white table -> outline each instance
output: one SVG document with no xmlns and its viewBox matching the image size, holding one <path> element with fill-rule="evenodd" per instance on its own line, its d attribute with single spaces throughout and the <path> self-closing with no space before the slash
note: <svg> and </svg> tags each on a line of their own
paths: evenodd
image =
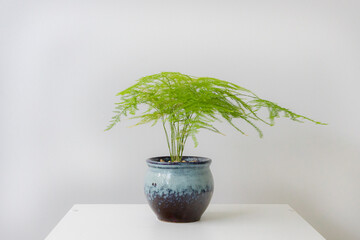
<svg viewBox="0 0 360 240">
<path fill-rule="evenodd" d="M 70 210 L 48 236 L 46 240 L 164 240 L 250 240 L 324 240 L 324 238 L 317 232 L 288 205 L 284 204 L 234 204 L 230 205 L 226 204 L 219 205 L 215 204 L 210 205 L 199 222 L 191 223 L 172 223 L 162 222 L 157 219 L 149 206 L 142 204 L 110 204 L 90 205 L 81 204 L 73 206 Z"/>
</svg>

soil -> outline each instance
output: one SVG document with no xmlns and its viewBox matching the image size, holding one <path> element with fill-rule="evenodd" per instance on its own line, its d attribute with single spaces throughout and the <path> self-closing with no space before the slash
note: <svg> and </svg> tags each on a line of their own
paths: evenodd
<svg viewBox="0 0 360 240">
<path fill-rule="evenodd" d="M 160 159 L 159 162 L 164 162 L 171 163 L 171 160 L 168 160 Z M 199 162 L 196 160 L 188 161 L 184 160 L 180 161 L 184 163 L 189 162 Z"/>
</svg>

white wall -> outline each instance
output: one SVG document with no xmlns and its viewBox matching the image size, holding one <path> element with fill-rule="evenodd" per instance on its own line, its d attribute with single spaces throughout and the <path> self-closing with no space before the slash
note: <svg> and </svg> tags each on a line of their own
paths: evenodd
<svg viewBox="0 0 360 240">
<path fill-rule="evenodd" d="M 247 137 L 240 135 L 224 124 L 217 125 L 228 135 L 225 137 L 204 132 L 199 135 L 200 146 L 194 150 L 192 143 L 187 146 L 187 154 L 207 156 L 213 159 L 212 170 L 217 184 L 212 203 L 288 203 L 329 240 L 360 240 L 359 220 L 360 182 L 359 92 L 360 62 L 360 1 L 157 1 L 0 1 L 0 214 L 0 239 L 12 240 L 19 239 L 43 239 L 74 203 L 145 203 L 142 186 L 146 158 L 168 153 L 161 127 L 148 127 L 128 128 L 131 122 L 125 121 L 109 132 L 103 131 L 112 115 L 113 104 L 117 99 L 114 95 L 142 76 L 163 71 L 177 71 L 197 76 L 211 76 L 231 81 L 253 90 L 259 95 L 286 106 L 298 112 L 329 123 L 326 127 L 280 120 L 275 127 L 264 127 L 265 139 L 258 139 L 256 132 L 249 129 Z"/>
</svg>

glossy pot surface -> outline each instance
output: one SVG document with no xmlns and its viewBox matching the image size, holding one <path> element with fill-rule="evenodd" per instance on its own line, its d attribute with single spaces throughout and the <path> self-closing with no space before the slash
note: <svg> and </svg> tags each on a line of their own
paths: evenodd
<svg viewBox="0 0 360 240">
<path fill-rule="evenodd" d="M 202 157 L 188 156 L 184 156 L 183 159 L 186 162 L 168 162 L 171 157 L 158 157 L 147 159 L 148 171 L 145 178 L 145 182 L 144 191 L 149 204 L 152 209 L 160 220 L 171 222 L 192 222 L 200 220 L 201 216 L 209 205 L 213 192 L 214 187 L 213 178 L 209 167 L 211 163 L 211 159 Z"/>
</svg>

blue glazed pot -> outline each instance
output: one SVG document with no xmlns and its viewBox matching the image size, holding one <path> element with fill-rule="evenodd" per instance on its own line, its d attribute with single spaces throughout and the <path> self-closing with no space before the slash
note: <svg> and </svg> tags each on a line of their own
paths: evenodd
<svg viewBox="0 0 360 240">
<path fill-rule="evenodd" d="M 145 182 L 144 191 L 150 206 L 160 220 L 171 222 L 194 222 L 199 220 L 209 204 L 212 196 L 214 187 L 213 178 L 209 167 L 211 163 L 211 159 L 201 157 L 185 156 L 181 159 L 186 162 L 168 162 L 171 157 L 155 157 L 146 160 L 149 168 L 145 178 Z M 160 162 L 161 158 L 164 162 Z"/>
</svg>

